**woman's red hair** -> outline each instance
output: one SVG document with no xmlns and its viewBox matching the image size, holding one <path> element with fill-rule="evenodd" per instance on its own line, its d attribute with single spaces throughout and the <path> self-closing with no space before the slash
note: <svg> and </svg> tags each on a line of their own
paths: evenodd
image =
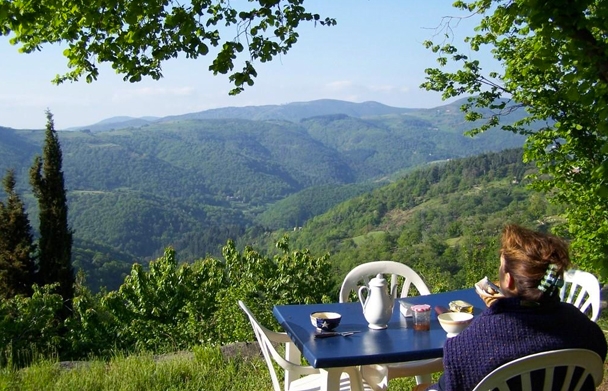
<svg viewBox="0 0 608 391">
<path fill-rule="evenodd" d="M 562 239 L 556 236 L 530 230 L 514 224 L 510 224 L 504 227 L 501 243 L 501 254 L 504 259 L 504 271 L 510 273 L 515 282 L 519 298 L 528 300 L 539 301 L 544 293 L 537 288 L 548 268 L 549 264 L 556 264 L 558 277 L 563 279 L 563 273 L 571 266 L 567 243 Z"/>
</svg>

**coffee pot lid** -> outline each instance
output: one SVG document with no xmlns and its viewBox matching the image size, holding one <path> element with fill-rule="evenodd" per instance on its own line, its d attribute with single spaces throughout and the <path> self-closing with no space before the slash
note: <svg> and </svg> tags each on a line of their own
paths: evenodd
<svg viewBox="0 0 608 391">
<path fill-rule="evenodd" d="M 386 285 L 386 281 L 382 273 L 378 273 L 375 278 L 372 278 L 369 282 L 369 286 L 384 286 Z"/>
</svg>

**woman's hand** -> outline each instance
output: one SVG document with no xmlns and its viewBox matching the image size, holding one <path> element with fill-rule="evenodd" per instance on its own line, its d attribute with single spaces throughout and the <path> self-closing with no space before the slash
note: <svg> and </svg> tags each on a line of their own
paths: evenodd
<svg viewBox="0 0 608 391">
<path fill-rule="evenodd" d="M 480 294 L 480 296 L 485 303 L 487 307 L 489 307 L 497 300 L 504 297 L 503 295 L 499 294 L 490 295 L 488 294 Z"/>
<path fill-rule="evenodd" d="M 504 297 L 497 284 L 498 283 L 492 283 L 486 276 L 484 278 L 474 285 L 477 293 L 488 307 L 492 305 L 496 300 Z"/>
</svg>

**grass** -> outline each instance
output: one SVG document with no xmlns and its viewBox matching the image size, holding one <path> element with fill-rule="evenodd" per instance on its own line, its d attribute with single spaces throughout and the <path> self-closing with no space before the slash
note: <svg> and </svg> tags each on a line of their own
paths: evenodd
<svg viewBox="0 0 608 391">
<path fill-rule="evenodd" d="M 22 369 L 6 368 L 0 369 L 0 391 L 136 391 L 230 391 L 273 390 L 268 369 L 261 355 L 253 357 L 238 354 L 231 357 L 224 355 L 218 347 L 197 347 L 192 354 L 176 354 L 159 358 L 149 354 L 141 354 L 126 356 L 117 356 L 109 361 L 96 360 L 75 363 L 68 371 L 53 360 L 40 360 L 29 367 Z M 389 391 L 403 391 L 410 390 L 416 385 L 413 378 L 392 379 L 389 384 Z M 608 311 L 604 311 L 597 323 L 608 335 Z M 608 391 L 608 365 L 606 363 L 604 381 L 598 390 Z M 434 380 L 440 375 L 435 373 Z"/>
<path fill-rule="evenodd" d="M 46 360 L 37 363 L 27 368 L 19 370 L 7 368 L 0 370 L 0 390 L 5 391 L 63 391 L 67 390 L 100 391 L 196 391 L 222 391 L 226 390 L 243 391 L 262 389 L 271 390 L 272 386 L 265 363 L 261 358 L 249 359 L 241 357 L 225 358 L 218 348 L 198 348 L 191 354 L 170 356 L 159 360 L 149 354 L 116 357 L 108 362 L 97 360 L 80 363 L 69 370 L 63 369 L 55 362 Z"/>
<path fill-rule="evenodd" d="M 385 235 L 385 231 L 371 231 L 367 233 L 366 234 L 355 237 L 352 238 L 352 239 L 356 246 L 361 246 L 364 242 L 370 238 L 375 238 L 379 236 Z"/>
<path fill-rule="evenodd" d="M 0 369 L 0 391 L 130 391 L 233 391 L 272 390 L 271 379 L 265 362 L 261 356 L 251 357 L 236 356 L 231 358 L 225 357 L 218 348 L 197 348 L 193 354 L 176 354 L 159 359 L 147 354 L 116 357 L 109 361 L 96 360 L 73 363 L 69 369 L 63 368 L 56 361 L 42 360 L 29 367 L 19 370 L 7 368 Z M 415 383 L 413 378 L 392 379 L 389 385 L 391 391 L 402 391 L 411 390 Z"/>
<path fill-rule="evenodd" d="M 600 314 L 600 316 L 597 322 L 600 327 L 603 331 L 605 336 L 608 336 L 608 309 L 604 308 Z M 608 391 L 608 362 L 604 362 L 604 376 L 602 384 L 597 388 L 597 391 Z"/>
</svg>

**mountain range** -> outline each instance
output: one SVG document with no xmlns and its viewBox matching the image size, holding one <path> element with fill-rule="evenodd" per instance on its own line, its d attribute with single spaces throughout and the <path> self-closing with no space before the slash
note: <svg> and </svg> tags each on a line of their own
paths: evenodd
<svg viewBox="0 0 608 391">
<path fill-rule="evenodd" d="M 415 109 L 392 107 L 376 102 L 371 102 L 356 103 L 344 101 L 327 99 L 305 102 L 297 102 L 280 105 L 270 105 L 220 108 L 191 113 L 161 117 L 150 116 L 138 118 L 124 116 L 108 118 L 92 125 L 76 127 L 65 130 L 82 130 L 87 129 L 94 132 L 120 129 L 130 127 L 136 127 L 148 124 L 185 120 L 208 119 L 242 119 L 258 121 L 271 120 L 280 120 L 296 122 L 308 117 L 336 114 L 343 114 L 351 117 L 360 118 L 371 116 L 406 113 Z"/>
<path fill-rule="evenodd" d="M 117 117 L 71 131 L 58 131 L 62 148 L 70 217 L 75 239 L 88 249 L 97 248 L 93 253 L 102 265 L 108 248 L 126 265 L 136 261 L 145 261 L 160 254 L 165 246 L 174 245 L 185 260 L 217 253 L 226 239 L 240 234 L 254 225 L 270 229 L 300 226 L 312 217 L 345 200 L 391 182 L 414 168 L 428 164 L 522 146 L 524 137 L 494 129 L 475 137 L 463 136 L 464 131 L 472 127 L 459 110 L 460 102 L 429 109 L 410 109 L 391 107 L 375 102 L 356 103 L 331 100 L 319 100 L 272 106 L 233 107 L 160 118 L 150 117 L 139 118 Z M 33 227 L 37 226 L 36 205 L 27 183 L 27 172 L 35 155 L 40 154 L 44 134 L 43 130 L 23 130 L 0 127 L 0 171 L 13 168 L 17 171 L 18 189 L 26 202 Z M 517 113 L 512 113 L 511 120 L 519 118 Z"/>
</svg>

